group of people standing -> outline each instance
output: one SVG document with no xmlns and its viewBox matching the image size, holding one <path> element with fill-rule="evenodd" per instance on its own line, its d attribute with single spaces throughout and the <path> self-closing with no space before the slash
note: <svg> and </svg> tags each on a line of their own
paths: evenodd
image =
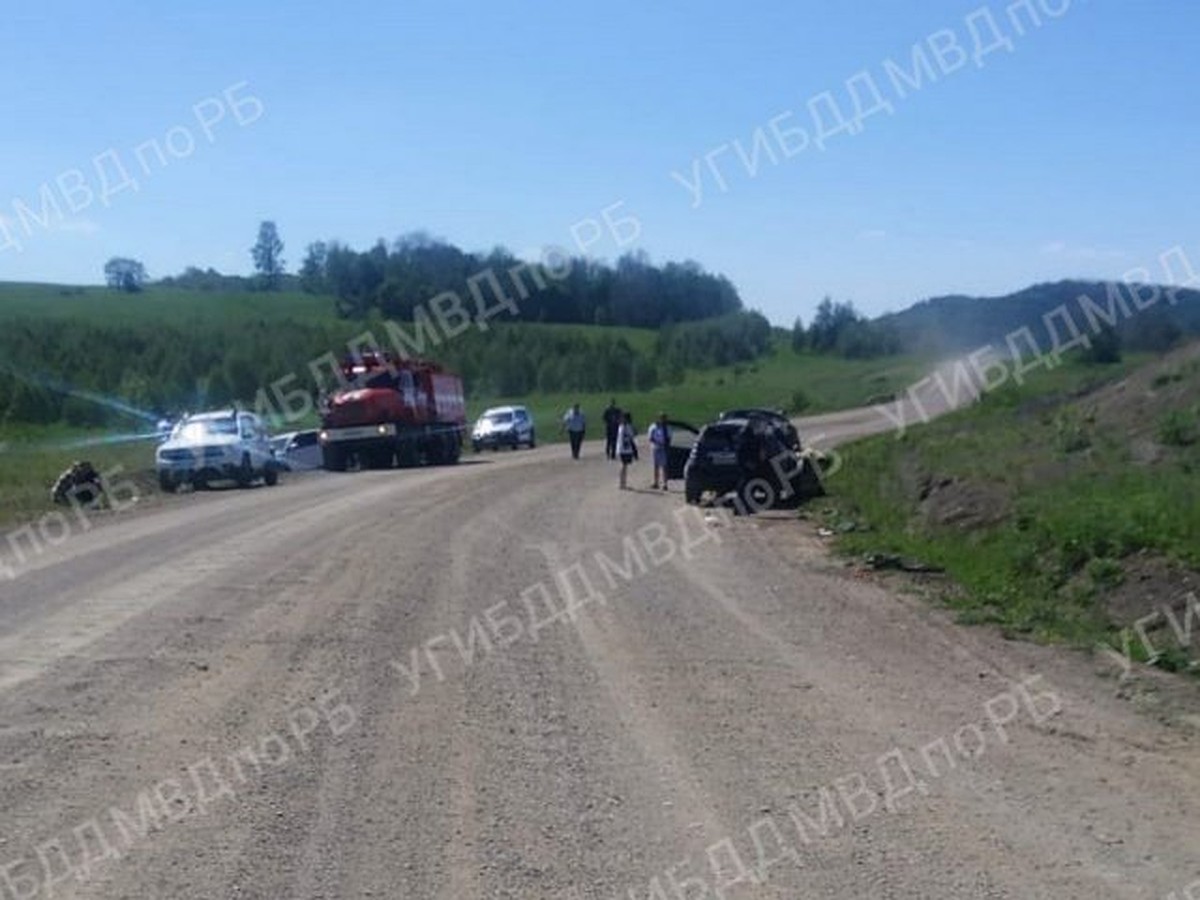
<svg viewBox="0 0 1200 900">
<path fill-rule="evenodd" d="M 630 411 L 619 409 L 614 398 L 604 411 L 602 416 L 605 427 L 605 450 L 607 459 L 620 461 L 619 485 L 622 490 L 628 489 L 628 468 L 638 457 L 637 434 Z M 671 437 L 665 412 L 660 414 L 656 422 L 650 427 L 647 437 L 652 449 L 654 468 L 654 480 L 651 489 L 667 491 L 668 487 L 668 453 Z M 563 417 L 563 428 L 568 434 L 573 459 L 579 459 L 586 428 L 586 418 L 577 402 Z"/>
</svg>

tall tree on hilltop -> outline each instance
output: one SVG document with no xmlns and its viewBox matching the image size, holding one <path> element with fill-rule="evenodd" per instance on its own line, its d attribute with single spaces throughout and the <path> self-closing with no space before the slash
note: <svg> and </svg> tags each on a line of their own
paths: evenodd
<svg viewBox="0 0 1200 900">
<path fill-rule="evenodd" d="M 278 290 L 284 273 L 284 262 L 281 256 L 284 246 L 274 221 L 263 221 L 260 225 L 257 242 L 251 250 L 256 270 L 259 274 L 263 287 L 267 290 Z"/>
<path fill-rule="evenodd" d="M 142 290 L 147 279 L 147 275 L 143 264 L 139 261 L 131 258 L 113 257 L 105 264 L 104 271 L 107 285 L 112 289 L 130 293 L 135 293 Z"/>
</svg>

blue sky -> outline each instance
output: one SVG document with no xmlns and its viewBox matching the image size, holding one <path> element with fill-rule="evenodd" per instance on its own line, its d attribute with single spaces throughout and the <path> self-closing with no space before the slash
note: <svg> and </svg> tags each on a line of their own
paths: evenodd
<svg viewBox="0 0 1200 900">
<path fill-rule="evenodd" d="M 277 221 L 293 269 L 311 240 L 337 238 L 359 247 L 421 228 L 474 251 L 500 244 L 522 255 L 552 243 L 572 248 L 572 226 L 617 203 L 642 226 L 638 241 L 620 248 L 608 237 L 588 249 L 606 260 L 636 247 L 658 262 L 690 258 L 733 279 L 746 302 L 782 324 L 810 313 L 825 293 L 875 315 L 942 293 L 1005 293 L 1038 281 L 1070 277 L 1117 277 L 1139 265 L 1160 273 L 1159 254 L 1178 245 L 1200 261 L 1197 173 L 1200 85 L 1192 64 L 1200 7 L 1185 1 L 1030 0 L 1067 12 L 1017 36 L 1006 12 L 1013 0 L 832 2 L 551 3 L 407 2 L 145 4 L 116 0 L 109 3 L 51 2 L 9 13 L 0 41 L 7 77 L 0 154 L 0 222 L 21 240 L 23 250 L 0 250 L 0 279 L 96 283 L 109 256 L 134 255 L 158 278 L 193 264 L 246 273 L 259 220 Z M 841 134 L 749 175 L 731 149 L 714 157 L 727 191 L 706 174 L 701 206 L 671 172 L 691 177 L 693 160 L 737 138 L 745 145 L 778 114 L 814 132 L 807 101 L 829 90 L 848 112 L 847 78 L 870 72 L 895 111 L 868 117 L 859 134 Z M 966 18 L 988 8 L 1014 45 L 947 73 L 900 99 L 884 71 L 889 58 L 910 68 L 911 47 L 946 28 L 971 52 Z M 139 188 L 22 232 L 14 200 L 39 211 L 41 185 L 77 168 L 99 189 L 91 160 L 112 149 L 139 179 Z M 143 174 L 133 149 L 180 126 L 197 130 L 192 107 L 242 82 L 265 106 L 261 120 L 240 127 L 231 115 L 214 127 L 214 142 Z"/>
</svg>

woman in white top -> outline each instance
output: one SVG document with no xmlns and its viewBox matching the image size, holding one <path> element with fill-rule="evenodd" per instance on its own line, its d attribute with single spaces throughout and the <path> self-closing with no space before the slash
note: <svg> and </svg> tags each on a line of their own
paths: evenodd
<svg viewBox="0 0 1200 900">
<path fill-rule="evenodd" d="M 622 414 L 622 419 L 617 431 L 617 448 L 621 465 L 619 479 L 619 485 L 621 490 L 627 489 L 627 467 L 636 459 L 637 451 L 635 441 L 636 433 L 633 426 L 630 413 L 626 412 Z"/>
</svg>

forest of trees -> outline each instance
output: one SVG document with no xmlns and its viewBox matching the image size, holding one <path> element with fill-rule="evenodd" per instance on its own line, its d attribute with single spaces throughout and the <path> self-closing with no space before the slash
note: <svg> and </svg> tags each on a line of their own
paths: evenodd
<svg viewBox="0 0 1200 900">
<path fill-rule="evenodd" d="M 821 354 L 835 354 L 850 358 L 870 358 L 899 353 L 903 349 L 899 334 L 892 326 L 869 320 L 858 312 L 852 302 L 836 302 L 826 296 L 819 305 L 811 325 L 806 330 L 799 318 L 793 325 L 791 337 L 792 348 L 797 352 L 808 351 Z"/>
<path fill-rule="evenodd" d="M 665 324 L 715 317 L 742 310 L 742 302 L 735 288 L 725 277 L 708 273 L 697 263 L 691 261 L 654 266 L 642 252 L 622 256 L 614 266 L 582 258 L 563 259 L 557 267 L 565 276 L 545 281 L 545 288 L 535 287 L 529 272 L 519 276 L 527 287 L 528 296 L 519 296 L 510 273 L 522 269 L 522 261 L 500 247 L 486 254 L 469 253 L 419 232 L 387 244 L 382 241 L 363 253 L 336 242 L 310 244 L 299 271 L 299 284 L 306 292 L 334 295 L 342 317 L 359 318 L 374 310 L 387 317 L 411 321 L 415 308 L 448 290 L 469 298 L 468 286 L 480 273 L 492 272 L 518 304 L 520 320 L 555 323 L 614 325 L 655 328 Z"/>
</svg>

